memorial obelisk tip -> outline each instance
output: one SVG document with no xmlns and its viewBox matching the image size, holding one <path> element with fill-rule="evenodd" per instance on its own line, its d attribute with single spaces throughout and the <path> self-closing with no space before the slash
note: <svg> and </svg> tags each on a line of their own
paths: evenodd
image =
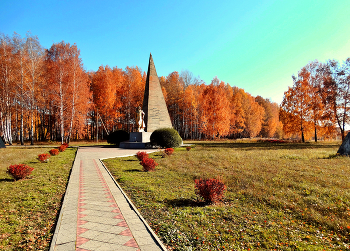
<svg viewBox="0 0 350 251">
<path fill-rule="evenodd" d="M 145 112 L 145 132 L 152 132 L 157 129 L 167 127 L 172 127 L 172 125 L 163 94 L 162 90 L 157 74 L 153 59 L 151 52 L 150 55 L 148 68 L 145 88 L 143 104 L 142 110 Z"/>
</svg>

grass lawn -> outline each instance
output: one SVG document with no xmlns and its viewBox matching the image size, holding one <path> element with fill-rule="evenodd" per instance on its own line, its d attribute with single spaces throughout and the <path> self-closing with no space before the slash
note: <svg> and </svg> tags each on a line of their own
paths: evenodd
<svg viewBox="0 0 350 251">
<path fill-rule="evenodd" d="M 150 154 L 159 164 L 154 172 L 144 172 L 136 157 L 104 160 L 106 165 L 163 242 L 171 250 L 332 250 L 350 250 L 350 158 L 335 156 L 340 143 L 269 143 L 255 142 L 219 141 L 217 142 L 196 142 L 196 147 L 187 152 L 185 148 L 178 148 L 171 157 L 162 158 L 160 153 Z M 224 200 L 217 205 L 206 205 L 195 195 L 194 180 L 202 177 L 213 178 L 221 175 L 227 187 Z"/>
<path fill-rule="evenodd" d="M 36 159 L 39 154 L 46 153 L 53 148 L 43 148 L 37 147 L 33 148 L 27 147 L 9 147 L 0 149 L 0 250 L 48 250 L 55 228 L 56 218 L 59 212 L 63 195 L 65 191 L 69 175 L 76 152 L 76 148 L 69 148 L 62 152 L 56 156 L 51 156 L 48 163 L 41 163 Z M 6 172 L 8 166 L 14 164 L 20 164 L 23 163 L 35 168 L 28 178 L 22 180 L 16 181 Z"/>
</svg>

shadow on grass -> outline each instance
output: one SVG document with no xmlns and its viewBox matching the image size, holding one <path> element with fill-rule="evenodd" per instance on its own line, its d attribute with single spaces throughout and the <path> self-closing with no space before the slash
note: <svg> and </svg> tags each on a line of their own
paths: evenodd
<svg viewBox="0 0 350 251">
<path fill-rule="evenodd" d="M 349 158 L 350 156 L 348 155 L 341 155 L 337 153 L 335 154 L 331 154 L 328 156 L 322 157 L 318 159 L 334 159 L 334 158 L 338 159 L 343 158 Z"/>
<path fill-rule="evenodd" d="M 328 144 L 314 143 L 309 142 L 305 143 L 276 143 L 254 142 L 244 143 L 226 142 L 198 142 L 197 145 L 202 146 L 208 148 L 234 148 L 246 150 L 250 150 L 263 149 L 271 150 L 290 149 L 320 149 L 325 148 L 323 149 L 338 147 L 340 146 L 340 143 L 332 143 Z"/>
<path fill-rule="evenodd" d="M 190 199 L 186 199 L 183 198 L 179 199 L 165 200 L 164 203 L 169 206 L 178 207 L 203 207 L 207 205 L 205 202 L 199 202 L 195 200 Z"/>
<path fill-rule="evenodd" d="M 13 182 L 16 180 L 9 178 L 3 178 L 5 179 L 0 179 L 0 182 Z"/>
<path fill-rule="evenodd" d="M 142 170 L 138 169 L 127 169 L 129 170 L 124 170 L 124 172 L 142 172 Z"/>
</svg>

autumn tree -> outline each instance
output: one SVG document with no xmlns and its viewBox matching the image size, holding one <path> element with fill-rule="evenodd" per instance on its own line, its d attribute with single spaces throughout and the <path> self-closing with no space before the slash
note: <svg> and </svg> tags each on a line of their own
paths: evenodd
<svg viewBox="0 0 350 251">
<path fill-rule="evenodd" d="M 239 89 L 238 87 L 232 87 L 232 94 L 231 91 L 228 93 L 230 101 L 231 116 L 230 117 L 230 133 L 234 138 L 239 137 L 239 136 L 243 131 L 245 127 L 244 118 L 244 113 L 243 109 L 242 104 L 244 93 L 243 89 Z"/>
<path fill-rule="evenodd" d="M 316 143 L 318 139 L 318 133 L 320 137 L 325 133 L 329 131 L 333 127 L 332 118 L 332 114 L 328 113 L 329 108 L 327 108 L 328 105 L 325 101 L 325 95 L 324 88 L 325 84 L 328 80 L 327 68 L 326 65 L 321 63 L 316 60 L 306 65 L 306 70 L 310 73 L 308 81 L 310 89 L 310 101 L 309 105 L 310 115 L 310 121 L 312 121 L 314 129 L 314 139 Z"/>
<path fill-rule="evenodd" d="M 60 134 L 61 142 L 68 141 L 70 140 L 70 136 L 69 132 L 73 126 L 73 120 L 77 111 L 77 97 L 79 97 L 81 102 L 88 105 L 89 97 L 86 93 L 88 89 L 88 83 L 87 78 L 82 67 L 82 64 L 79 58 L 80 53 L 76 45 L 71 45 L 62 41 L 60 43 L 52 45 L 50 49 L 46 51 L 46 57 L 45 61 L 47 69 L 47 90 L 50 94 L 53 106 L 58 110 L 60 125 Z"/>
<path fill-rule="evenodd" d="M 91 96 L 89 79 L 87 74 L 83 68 L 83 64 L 80 55 L 80 51 L 75 44 L 70 47 L 68 54 L 70 59 L 69 64 L 69 77 L 68 79 L 70 87 L 69 90 L 70 104 L 69 102 L 70 110 L 70 117 L 68 130 L 67 141 L 68 143 L 72 137 L 73 129 L 78 133 L 84 126 L 85 122 L 90 105 Z"/>
<path fill-rule="evenodd" d="M 230 129 L 230 118 L 229 101 L 225 92 L 225 83 L 221 81 L 215 77 L 212 81 L 210 85 L 204 87 L 204 89 L 200 98 L 201 106 L 200 113 L 201 127 L 201 131 L 208 137 L 213 138 L 219 138 L 228 134 Z"/>
<path fill-rule="evenodd" d="M 122 118 L 123 116 L 123 126 L 127 131 L 131 131 L 136 129 L 136 122 L 135 115 L 137 107 L 142 107 L 146 78 L 146 74 L 141 72 L 143 71 L 137 66 L 135 67 L 126 67 L 120 92 L 120 100 L 122 105 L 120 109 L 123 113 Z"/>
<path fill-rule="evenodd" d="M 116 99 L 116 90 L 121 87 L 115 82 L 112 69 L 108 66 L 104 67 L 105 66 L 100 66 L 97 72 L 93 74 L 91 87 L 93 94 L 93 102 L 95 106 L 96 112 L 96 121 L 100 115 L 103 122 L 107 124 L 113 123 L 113 118 L 114 120 L 115 114 L 114 106 Z"/>
<path fill-rule="evenodd" d="M 242 94 L 242 107 L 244 114 L 244 129 L 243 133 L 247 136 L 250 137 L 254 137 L 258 135 L 260 133 L 262 126 L 264 114 L 264 110 L 262 106 L 261 106 L 256 102 L 254 97 L 247 93 Z"/>
<path fill-rule="evenodd" d="M 26 65 L 28 62 L 28 56 L 27 51 L 25 45 L 25 39 L 21 38 L 20 34 L 14 33 L 13 39 L 14 52 L 13 57 L 15 61 L 15 68 L 14 66 L 15 74 L 15 80 L 16 86 L 14 89 L 17 101 L 20 111 L 20 139 L 21 145 L 24 145 L 24 113 L 25 109 L 28 109 L 28 98 L 27 87 L 28 77 L 26 69 Z"/>
<path fill-rule="evenodd" d="M 334 60 L 328 60 L 327 64 L 329 68 L 329 78 L 325 80 L 324 91 L 326 94 L 326 104 L 330 105 L 333 112 L 333 115 L 340 130 L 342 139 L 343 141 L 345 137 L 345 129 L 346 125 L 350 123 L 350 58 L 348 58 L 341 66 L 338 61 Z"/>
<path fill-rule="evenodd" d="M 166 96 L 166 101 L 169 114 L 173 125 L 176 130 L 183 134 L 184 120 L 184 114 L 182 105 L 184 100 L 184 84 L 178 72 L 174 71 L 167 76 L 165 81 L 162 86 L 165 88 Z"/>
<path fill-rule="evenodd" d="M 13 57 L 14 48 L 9 37 L 1 33 L 0 40 L 0 112 L 1 130 L 4 138 L 5 142 L 12 144 L 12 122 L 11 118 L 13 110 L 14 91 L 13 90 L 15 80 L 15 76 L 14 67 L 15 61 Z"/>
<path fill-rule="evenodd" d="M 278 129 L 279 131 L 281 125 L 279 119 L 279 105 L 276 103 L 272 102 L 268 99 L 265 99 L 258 95 L 255 99 L 258 104 L 264 108 L 264 114 L 262 126 L 260 133 L 261 136 L 269 138 L 274 137 L 278 137 L 282 135 L 278 135 Z"/>
<path fill-rule="evenodd" d="M 310 73 L 304 66 L 298 74 L 298 77 L 293 76 L 293 88 L 289 87 L 288 91 L 284 93 L 284 97 L 281 106 L 283 110 L 281 114 L 281 119 L 284 125 L 283 130 L 288 134 L 292 133 L 296 131 L 300 131 L 301 135 L 302 142 L 305 142 L 305 134 L 307 134 L 307 139 L 310 135 L 311 130 L 310 123 L 310 106 L 311 88 L 309 84 Z"/>
<path fill-rule="evenodd" d="M 183 123 L 184 127 L 183 130 L 183 134 L 182 136 L 184 139 L 191 138 L 191 139 L 198 138 L 199 126 L 199 107 L 200 105 L 198 97 L 202 96 L 201 95 L 200 89 L 198 85 L 188 85 L 185 89 L 184 94 L 184 98 L 182 106 L 184 117 L 183 116 L 184 121 Z"/>
<path fill-rule="evenodd" d="M 43 72 L 44 54 L 44 50 L 40 44 L 38 37 L 34 36 L 29 33 L 27 33 L 26 41 L 25 46 L 26 52 L 28 56 L 28 59 L 26 63 L 26 70 L 28 73 L 28 80 L 27 84 L 28 96 L 30 111 L 30 117 L 31 121 L 30 128 L 30 134 L 31 144 L 34 145 L 34 115 L 37 99 L 43 97 L 42 91 L 42 78 Z"/>
</svg>

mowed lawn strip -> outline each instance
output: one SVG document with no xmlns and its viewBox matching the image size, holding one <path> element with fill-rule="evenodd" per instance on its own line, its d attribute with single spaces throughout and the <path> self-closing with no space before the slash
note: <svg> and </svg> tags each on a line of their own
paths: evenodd
<svg viewBox="0 0 350 251">
<path fill-rule="evenodd" d="M 233 250 L 253 250 L 266 249 L 289 250 L 348 250 L 350 242 L 350 158 L 336 156 L 340 143 L 274 143 L 223 141 L 218 142 L 196 142 L 196 147 L 187 152 L 185 148 L 176 149 L 172 156 L 165 158 L 159 153 L 150 154 L 159 164 L 154 172 L 144 172 L 136 157 L 104 160 L 106 165 L 155 231 L 170 250 Z M 224 200 L 217 205 L 206 205 L 195 195 L 194 180 L 200 178 L 213 178 L 221 176 L 227 187 Z"/>
<path fill-rule="evenodd" d="M 56 219 L 58 215 L 76 152 L 76 148 L 67 148 L 64 152 L 60 152 L 58 156 L 51 156 L 48 163 L 41 163 L 36 159 L 39 154 L 46 153 L 55 146 L 51 148 L 34 148 L 26 147 L 22 148 L 14 147 L 9 147 L 0 149 L 0 244 L 0 250 L 49 250 L 50 242 L 53 236 Z M 30 176 L 25 179 L 16 181 L 6 172 L 8 165 L 25 163 L 34 169 Z"/>
</svg>

